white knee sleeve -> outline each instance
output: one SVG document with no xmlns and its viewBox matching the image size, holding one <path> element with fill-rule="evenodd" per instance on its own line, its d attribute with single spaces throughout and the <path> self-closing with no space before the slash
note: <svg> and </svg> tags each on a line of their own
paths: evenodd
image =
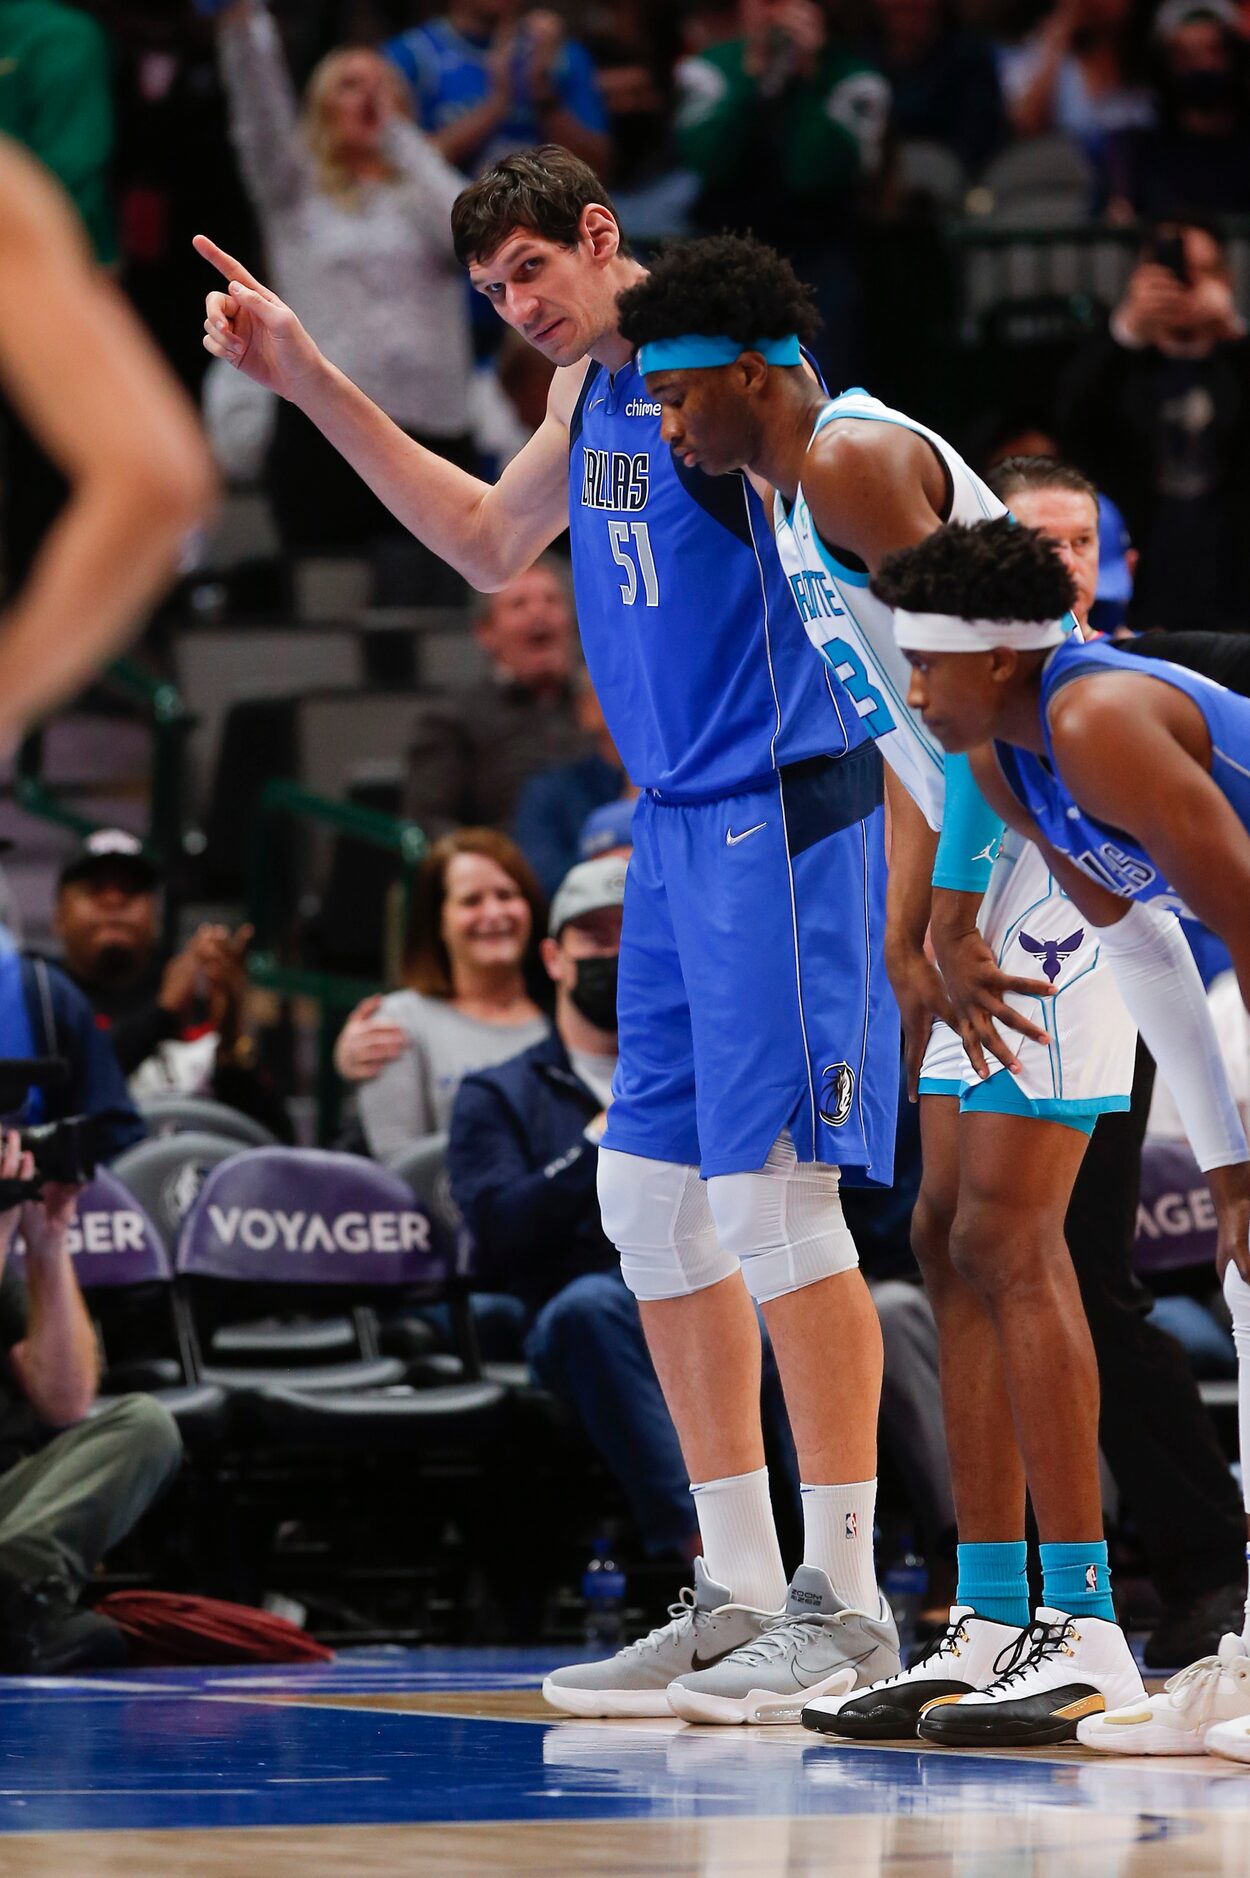
<svg viewBox="0 0 1250 1878">
<path fill-rule="evenodd" d="M 821 1164 L 798 1162 L 790 1136 L 784 1133 L 772 1147 L 764 1168 L 755 1172 L 718 1176 L 708 1180 L 708 1199 L 721 1245 L 740 1262 L 748 1289 L 757 1302 L 764 1303 L 855 1267 L 859 1258 L 840 1206 L 838 1169 Z"/>
<path fill-rule="evenodd" d="M 1239 1358 L 1250 1358 L 1250 1287 L 1241 1276 L 1235 1265 L 1230 1263 L 1226 1270 L 1223 1283 L 1224 1296 L 1232 1317 L 1233 1336 Z"/>
<path fill-rule="evenodd" d="M 600 1148 L 598 1163 L 598 1192 L 603 1230 L 619 1251 L 623 1281 L 640 1301 L 653 1301 L 688 1295 L 711 1286 L 736 1272 L 739 1261 L 719 1243 L 708 1202 L 706 1187 L 695 1168 Z"/>
</svg>

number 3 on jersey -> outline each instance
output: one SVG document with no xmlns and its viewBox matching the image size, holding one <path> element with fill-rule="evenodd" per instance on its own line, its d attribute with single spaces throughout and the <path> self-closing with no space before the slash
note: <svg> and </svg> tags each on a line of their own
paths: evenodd
<svg viewBox="0 0 1250 1878">
<path fill-rule="evenodd" d="M 882 738 L 895 727 L 895 721 L 885 700 L 869 679 L 864 663 L 855 649 L 842 638 L 834 638 L 824 644 L 822 651 L 855 703 L 857 713 L 870 735 L 875 738 Z"/>
<path fill-rule="evenodd" d="M 659 603 L 658 580 L 646 523 L 612 520 L 607 523 L 609 543 L 613 558 L 626 575 L 621 584 L 622 601 L 626 606 L 635 604 L 639 588 L 639 571 L 646 607 L 657 607 Z"/>
</svg>

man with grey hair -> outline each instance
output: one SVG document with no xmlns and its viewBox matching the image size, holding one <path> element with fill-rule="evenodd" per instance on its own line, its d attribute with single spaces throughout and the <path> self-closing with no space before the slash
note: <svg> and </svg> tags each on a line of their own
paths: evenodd
<svg viewBox="0 0 1250 1878">
<path fill-rule="evenodd" d="M 431 698 L 420 707 L 408 755 L 405 809 L 433 839 L 459 825 L 508 826 L 524 783 L 534 774 L 589 754 L 594 744 L 578 722 L 574 691 L 576 625 L 566 576 L 559 562 L 547 555 L 496 592 L 482 596 L 473 632 L 488 662 L 489 678 Z"/>
</svg>

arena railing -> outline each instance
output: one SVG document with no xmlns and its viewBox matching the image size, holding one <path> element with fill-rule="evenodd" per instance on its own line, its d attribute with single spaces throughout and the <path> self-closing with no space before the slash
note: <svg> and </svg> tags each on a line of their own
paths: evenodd
<svg viewBox="0 0 1250 1878">
<path fill-rule="evenodd" d="M 186 738 L 198 722 L 175 686 L 154 676 L 131 658 L 123 657 L 111 663 L 98 682 L 138 706 L 152 733 L 148 825 L 143 842 L 170 882 L 163 903 L 163 937 L 171 945 L 177 932 L 180 863 L 186 835 Z M 103 825 L 73 805 L 44 776 L 46 724 L 39 724 L 22 740 L 15 759 L 14 792 L 16 804 L 29 814 L 85 838 Z"/>
<path fill-rule="evenodd" d="M 291 822 L 311 831 L 345 836 L 397 856 L 400 866 L 399 893 L 403 925 L 406 930 L 416 874 L 429 844 L 418 824 L 356 803 L 322 797 L 290 781 L 274 780 L 262 792 L 251 835 L 249 918 L 256 934 L 248 960 L 251 982 L 284 997 L 308 1000 L 317 1006 L 316 1101 L 318 1142 L 327 1143 L 334 1135 L 339 1109 L 339 1081 L 333 1063 L 334 1046 L 342 1017 L 360 1000 L 385 988 L 378 982 L 343 973 L 310 968 L 289 956 L 294 941 L 295 907 L 283 907 L 279 883 L 287 871 L 276 866 L 279 842 L 289 835 Z"/>
</svg>

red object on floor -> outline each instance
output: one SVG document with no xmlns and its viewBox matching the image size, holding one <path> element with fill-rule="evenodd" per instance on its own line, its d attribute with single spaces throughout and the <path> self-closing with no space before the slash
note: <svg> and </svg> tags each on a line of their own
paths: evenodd
<svg viewBox="0 0 1250 1878">
<path fill-rule="evenodd" d="M 256 1608 L 206 1597 L 149 1591 L 112 1592 L 93 1607 L 123 1630 L 129 1643 L 131 1662 L 136 1666 L 198 1666 L 250 1662 L 325 1662 L 333 1659 L 334 1652 L 285 1619 Z"/>
</svg>

